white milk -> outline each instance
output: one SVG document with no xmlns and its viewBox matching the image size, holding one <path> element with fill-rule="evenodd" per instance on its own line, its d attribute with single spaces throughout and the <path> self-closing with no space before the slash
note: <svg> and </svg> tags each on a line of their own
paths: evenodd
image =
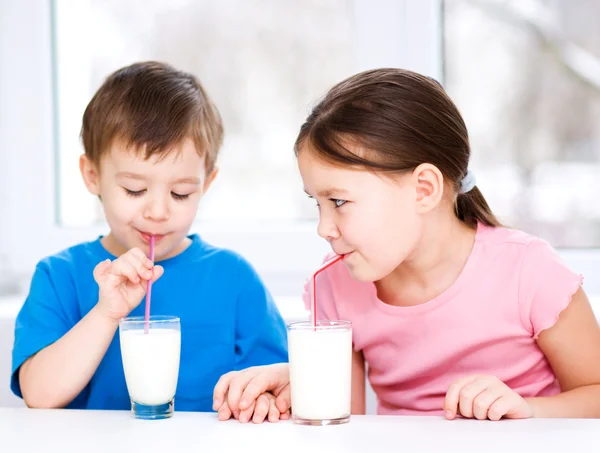
<svg viewBox="0 0 600 453">
<path fill-rule="evenodd" d="M 288 333 L 288 339 L 292 409 L 294 417 L 309 420 L 323 420 L 343 418 L 350 415 L 351 397 L 352 345 L 352 332 L 350 328 L 330 330 L 290 329 Z"/>
<path fill-rule="evenodd" d="M 181 338 L 179 330 L 171 329 L 151 329 L 146 335 L 143 329 L 124 330 L 120 332 L 120 340 L 123 363 L 127 387 L 131 399 L 137 403 L 148 405 L 157 405 L 166 403 L 172 400 L 175 394 L 177 384 L 179 367 Z"/>
</svg>

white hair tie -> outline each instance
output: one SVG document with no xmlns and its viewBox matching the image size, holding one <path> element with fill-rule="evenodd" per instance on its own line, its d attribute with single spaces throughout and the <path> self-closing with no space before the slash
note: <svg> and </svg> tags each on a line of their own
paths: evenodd
<svg viewBox="0 0 600 453">
<path fill-rule="evenodd" d="M 467 172 L 467 173 L 461 181 L 460 193 L 462 194 L 467 193 L 473 189 L 476 185 L 476 179 L 474 174 L 469 168 Z"/>
</svg>

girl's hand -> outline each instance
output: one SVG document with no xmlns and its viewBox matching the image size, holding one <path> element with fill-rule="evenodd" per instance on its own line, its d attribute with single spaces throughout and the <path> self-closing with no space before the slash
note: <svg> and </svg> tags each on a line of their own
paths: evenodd
<svg viewBox="0 0 600 453">
<path fill-rule="evenodd" d="M 256 424 L 262 423 L 265 420 L 274 423 L 280 420 L 286 420 L 290 418 L 290 410 L 288 409 L 282 414 L 276 406 L 276 398 L 271 393 L 267 392 L 260 395 L 247 409 L 233 413 L 229 407 L 226 399 L 218 410 L 218 419 L 222 421 L 228 420 L 233 417 L 243 423 L 251 421 Z"/>
<path fill-rule="evenodd" d="M 240 371 L 234 371 L 223 375 L 215 386 L 213 400 L 213 409 L 219 411 L 223 408 L 224 403 L 226 403 L 225 414 L 229 411 L 238 419 L 243 422 L 249 422 L 259 398 L 267 392 L 271 393 L 276 399 L 274 403 L 280 414 L 285 414 L 289 412 L 291 405 L 289 366 L 286 362 L 270 365 L 253 367 Z"/>
<path fill-rule="evenodd" d="M 458 414 L 466 418 L 475 418 L 481 420 L 499 420 L 504 417 L 514 419 L 529 418 L 533 416 L 533 410 L 527 401 L 497 378 L 492 376 L 476 375 L 459 379 L 450 385 L 446 395 L 444 406 L 445 414 L 447 419 L 454 419 Z"/>
</svg>

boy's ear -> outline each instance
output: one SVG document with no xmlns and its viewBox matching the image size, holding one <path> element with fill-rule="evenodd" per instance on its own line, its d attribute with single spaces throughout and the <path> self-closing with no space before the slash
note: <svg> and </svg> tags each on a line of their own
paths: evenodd
<svg viewBox="0 0 600 453">
<path fill-rule="evenodd" d="M 99 196 L 99 172 L 96 164 L 91 161 L 85 154 L 80 156 L 79 162 L 79 166 L 82 177 L 85 185 L 88 190 L 91 194 Z"/>
<path fill-rule="evenodd" d="M 208 190 L 216 177 L 219 171 L 218 167 L 215 167 L 211 173 L 207 175 L 203 185 L 203 194 L 205 194 Z"/>
</svg>

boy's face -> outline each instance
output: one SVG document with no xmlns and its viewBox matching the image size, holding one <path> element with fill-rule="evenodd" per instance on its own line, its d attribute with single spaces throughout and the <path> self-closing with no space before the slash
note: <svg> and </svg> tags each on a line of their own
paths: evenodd
<svg viewBox="0 0 600 453">
<path fill-rule="evenodd" d="M 106 218 L 111 230 L 110 234 L 103 239 L 103 245 L 113 254 L 117 256 L 136 246 L 148 254 L 150 236 L 155 235 L 155 257 L 156 261 L 178 255 L 187 245 L 186 236 L 195 218 L 200 200 L 216 176 L 216 170 L 207 175 L 205 169 L 205 159 L 199 155 L 192 141 L 188 139 L 166 153 L 156 154 L 145 160 L 142 152 L 126 148 L 123 142 L 115 141 L 108 152 L 102 157 L 98 166 L 89 161 L 85 155 L 81 157 L 80 167 L 86 186 L 91 193 L 101 198 Z"/>
</svg>

